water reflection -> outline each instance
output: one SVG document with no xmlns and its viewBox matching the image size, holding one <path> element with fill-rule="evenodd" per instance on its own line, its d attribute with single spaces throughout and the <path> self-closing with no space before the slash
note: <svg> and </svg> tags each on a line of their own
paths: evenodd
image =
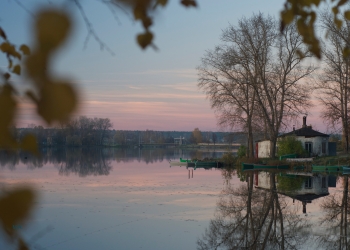
<svg viewBox="0 0 350 250">
<path fill-rule="evenodd" d="M 289 206 L 286 196 L 279 194 L 276 187 L 276 173 L 269 173 L 269 189 L 254 189 L 254 173 L 250 172 L 246 174 L 246 183 L 238 188 L 228 185 L 224 188 L 218 202 L 215 217 L 210 223 L 209 227 L 201 238 L 197 243 L 199 249 L 300 249 L 304 238 L 305 240 L 308 236 L 307 228 L 310 223 L 301 215 L 297 211 L 297 206 Z"/>
<path fill-rule="evenodd" d="M 328 185 L 329 175 L 314 174 L 308 173 L 291 173 L 287 174 L 283 173 L 279 173 L 275 176 L 278 182 L 277 189 L 278 193 L 293 199 L 293 205 L 295 200 L 299 200 L 303 206 L 302 212 L 305 214 L 306 212 L 306 205 L 319 198 L 329 195 Z M 261 171 L 254 173 L 255 181 L 255 187 L 267 190 L 271 188 L 271 173 Z"/>
<path fill-rule="evenodd" d="M 198 249 L 312 249 L 316 248 L 323 249 L 350 249 L 349 235 L 350 231 L 348 227 L 349 217 L 349 177 L 345 175 L 338 175 L 302 173 L 296 173 L 255 171 L 243 172 L 237 171 L 237 175 L 244 183 L 237 187 L 229 184 L 235 172 L 231 170 L 222 170 L 222 177 L 226 180 L 226 185 L 221 194 L 217 206 L 215 215 L 206 231 L 197 242 Z M 319 199 L 319 209 L 314 216 L 307 217 L 307 205 Z M 336 189 L 336 182 L 341 186 Z M 330 193 L 328 188 L 335 188 Z M 297 205 L 296 200 L 300 201 Z"/>
<path fill-rule="evenodd" d="M 169 160 L 177 160 L 181 157 L 190 159 L 192 155 L 200 154 L 204 157 L 213 157 L 211 152 L 188 150 L 119 150 L 112 148 L 98 148 L 92 149 L 86 148 L 52 149 L 43 150 L 40 158 L 35 158 L 23 152 L 0 152 L 1 189 L 8 189 L 21 183 L 28 183 L 37 187 L 40 194 L 40 200 L 32 220 L 21 228 L 21 233 L 25 239 L 31 239 L 33 235 L 50 226 L 54 229 L 39 239 L 29 242 L 33 249 L 130 249 L 196 249 L 196 239 L 204 230 L 210 219 L 215 207 L 216 196 L 222 188 L 220 171 L 206 171 L 201 168 L 191 171 L 191 180 L 187 180 L 188 170 L 184 167 L 175 167 L 169 168 Z M 8 246 L 0 231 L 0 249 L 15 249 Z M 87 178 L 79 178 L 79 176 L 90 176 Z"/>
<path fill-rule="evenodd" d="M 199 159 L 204 158 L 212 158 L 220 157 L 224 152 L 176 149 L 164 149 L 160 148 L 152 149 L 122 149 L 110 148 L 91 147 L 87 148 L 41 148 L 40 157 L 36 157 L 24 151 L 12 151 L 0 150 L 0 167 L 12 170 L 16 169 L 16 166 L 21 164 L 26 165 L 28 169 L 41 168 L 47 164 L 51 164 L 55 165 L 61 175 L 68 175 L 71 173 L 77 174 L 83 177 L 91 175 L 108 175 L 112 168 L 111 162 L 123 163 L 136 161 L 151 164 L 157 162 L 169 162 L 170 160 L 177 159 L 177 160 L 181 157 L 190 159 L 195 158 Z"/>
<path fill-rule="evenodd" d="M 43 246 L 50 246 L 56 242 L 64 242 L 71 236 L 60 237 L 67 230 L 79 230 L 84 227 L 88 233 L 97 231 L 108 226 L 121 225 L 118 235 L 110 231 L 110 241 L 119 246 L 121 241 L 125 241 L 123 249 L 165 249 L 169 239 L 176 239 L 171 246 L 175 249 L 194 249 L 196 244 L 198 249 L 349 249 L 349 215 L 349 181 L 347 175 L 331 175 L 323 173 L 291 172 L 242 171 L 238 168 L 222 169 L 207 169 L 176 166 L 169 168 L 169 160 L 197 158 L 214 158 L 214 152 L 192 150 L 166 149 L 120 150 L 112 148 L 84 148 L 52 149 L 43 150 L 40 158 L 34 158 L 24 152 L 12 152 L 0 151 L 0 165 L 11 170 L 21 170 L 14 172 L 3 169 L 4 181 L 9 183 L 31 179 L 41 185 L 46 200 L 42 202 L 44 209 L 39 216 L 40 226 L 55 225 L 55 233 L 46 236 L 40 241 Z M 151 243 L 146 247 L 133 237 L 158 230 L 156 234 L 148 236 L 147 242 L 155 242 L 163 240 L 164 244 L 158 248 Z M 79 178 L 75 176 L 108 175 L 100 178 Z M 179 225 L 176 233 L 168 233 L 175 225 Z M 193 244 L 191 248 L 179 247 L 180 241 L 182 245 Z M 103 236 L 96 234 L 94 239 L 99 242 Z M 77 241 L 76 246 L 84 244 L 85 240 Z M 212 217 L 216 200 L 216 213 Z M 28 170 L 24 168 L 16 165 L 26 165 Z M 221 152 L 216 152 L 216 157 L 220 157 Z M 95 217 L 104 222 L 97 223 Z M 63 176 L 57 179 L 57 172 Z M 74 247 L 70 249 L 84 249 L 81 247 Z M 129 232 L 124 225 L 129 225 Z M 41 171 L 30 171 L 36 169 Z"/>
<path fill-rule="evenodd" d="M 349 176 L 342 176 L 339 178 L 342 186 L 342 192 L 337 192 L 325 198 L 320 205 L 323 211 L 325 212 L 323 216 L 320 220 L 320 226 L 324 226 L 327 233 L 319 236 L 318 241 L 319 245 L 325 247 L 329 249 L 349 249 L 350 247 L 348 237 L 349 239 L 348 220 L 348 216 L 350 212 L 348 209 L 349 207 Z"/>
</svg>

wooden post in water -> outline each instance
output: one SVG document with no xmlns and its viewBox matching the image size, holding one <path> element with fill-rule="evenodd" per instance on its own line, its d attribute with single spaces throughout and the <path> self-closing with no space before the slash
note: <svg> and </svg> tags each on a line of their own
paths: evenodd
<svg viewBox="0 0 350 250">
<path fill-rule="evenodd" d="M 193 168 L 192 170 L 192 179 L 193 177 Z"/>
<path fill-rule="evenodd" d="M 188 170 L 188 179 L 190 179 L 190 170 Z"/>
</svg>

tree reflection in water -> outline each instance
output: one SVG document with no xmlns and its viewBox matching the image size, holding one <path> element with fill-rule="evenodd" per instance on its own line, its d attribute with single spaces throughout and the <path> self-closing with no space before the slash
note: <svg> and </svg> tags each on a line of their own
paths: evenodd
<svg viewBox="0 0 350 250">
<path fill-rule="evenodd" d="M 102 148 L 97 149 L 95 148 L 70 148 L 69 150 L 63 149 L 50 149 L 43 149 L 39 157 L 37 157 L 22 151 L 0 151 L 0 160 L 2 168 L 6 166 L 14 171 L 16 165 L 25 164 L 30 169 L 40 168 L 50 163 L 56 167 L 61 175 L 69 175 L 71 172 L 83 177 L 90 175 L 108 175 L 112 167 L 111 162 L 113 158 L 111 152 L 107 151 Z"/>
<path fill-rule="evenodd" d="M 321 202 L 320 206 L 324 212 L 324 216 L 320 219 L 320 225 L 326 227 L 318 238 L 318 242 L 320 247 L 324 247 L 327 249 L 350 249 L 349 238 L 348 222 L 349 218 L 348 216 L 350 212 L 348 208 L 349 206 L 349 176 L 341 176 L 340 179 L 342 183 L 343 190 L 340 192 L 336 192 L 327 197 Z"/>
<path fill-rule="evenodd" d="M 253 172 L 246 173 L 246 183 L 238 187 L 234 187 L 227 185 L 224 189 L 217 204 L 217 208 L 214 219 L 210 223 L 209 227 L 201 238 L 197 242 L 198 249 L 296 249 L 300 249 L 304 242 L 308 236 L 307 227 L 310 225 L 306 218 L 297 212 L 297 206 L 289 206 L 285 197 L 277 193 L 275 179 L 275 173 L 270 173 L 270 190 L 254 188 L 253 181 Z"/>
<path fill-rule="evenodd" d="M 184 150 L 180 148 L 148 148 L 142 149 L 136 148 L 127 148 L 123 149 L 108 147 L 45 147 L 40 149 L 40 156 L 36 157 L 24 151 L 14 151 L 0 150 L 0 167 L 15 170 L 17 165 L 25 165 L 30 169 L 41 168 L 51 163 L 58 168 L 60 174 L 67 175 L 71 173 L 75 173 L 82 177 L 90 175 L 108 175 L 112 167 L 112 161 L 119 163 L 134 162 L 132 161 L 143 162 L 146 164 L 165 161 L 167 165 L 170 160 L 177 159 L 181 157 L 190 159 L 194 157 L 210 158 L 221 157 L 214 152 L 204 152 L 194 149 Z"/>
<path fill-rule="evenodd" d="M 74 151 L 68 151 L 65 160 L 60 163 L 56 165 L 59 170 L 59 175 L 68 175 L 71 173 L 75 173 L 82 177 L 92 175 L 108 175 L 111 169 L 112 169 L 111 160 L 107 160 L 106 156 L 103 152 L 102 149 L 98 150 L 94 149 L 81 149 Z"/>
</svg>

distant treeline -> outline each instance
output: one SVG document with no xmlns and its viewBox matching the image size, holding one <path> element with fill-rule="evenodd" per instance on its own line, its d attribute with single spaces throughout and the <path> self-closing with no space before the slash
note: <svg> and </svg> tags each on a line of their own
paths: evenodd
<svg viewBox="0 0 350 250">
<path fill-rule="evenodd" d="M 20 141 L 26 134 L 32 134 L 36 136 L 38 144 L 41 146 L 80 146 L 84 145 L 91 146 L 96 146 L 105 145 L 107 140 L 111 137 L 111 132 L 112 124 L 109 118 L 90 118 L 83 116 L 79 116 L 81 117 L 72 120 L 58 127 L 54 128 L 45 128 L 41 126 L 31 125 L 27 128 L 19 128 L 14 131 L 16 138 Z"/>
<path fill-rule="evenodd" d="M 21 140 L 26 134 L 32 134 L 36 136 L 38 144 L 42 147 L 63 146 L 72 146 L 76 147 L 83 146 L 109 146 L 128 147 L 146 143 L 150 144 L 175 143 L 176 139 L 182 138 L 182 144 L 211 143 L 241 143 L 246 141 L 246 134 L 238 132 L 223 132 L 201 131 L 197 128 L 193 131 L 156 131 L 150 130 L 140 131 L 118 130 L 112 130 L 113 126 L 109 118 L 89 118 L 85 116 L 81 116 L 67 123 L 55 128 L 45 128 L 41 126 L 31 125 L 26 128 L 19 128 L 12 130 L 18 140 Z"/>
</svg>

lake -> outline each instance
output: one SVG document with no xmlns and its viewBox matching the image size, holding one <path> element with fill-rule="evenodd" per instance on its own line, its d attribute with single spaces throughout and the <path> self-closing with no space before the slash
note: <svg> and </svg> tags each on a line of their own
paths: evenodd
<svg viewBox="0 0 350 250">
<path fill-rule="evenodd" d="M 30 184 L 36 187 L 40 195 L 40 200 L 30 221 L 25 225 L 20 225 L 18 229 L 33 249 L 195 249 L 197 239 L 204 231 L 214 213 L 217 196 L 223 188 L 224 183 L 220 170 L 213 170 L 196 169 L 188 179 L 188 171 L 185 166 L 170 166 L 169 160 L 195 157 L 220 157 L 222 152 L 167 150 L 162 149 L 124 150 L 105 149 L 101 150 L 86 149 L 60 150 L 48 149 L 42 153 L 42 159 L 36 159 L 24 153 L 11 154 L 1 153 L 1 184 L 3 191 L 19 184 Z M 5 244 L 6 240 L 3 235 L 0 244 Z"/>
<path fill-rule="evenodd" d="M 347 222 L 348 208 L 347 177 L 337 175 L 330 178 L 326 175 L 302 176 L 303 187 L 307 188 L 308 194 L 289 195 L 264 187 L 264 181 L 270 181 L 274 186 L 296 182 L 300 179 L 283 179 L 285 175 L 278 173 L 244 173 L 240 171 L 221 169 L 186 168 L 186 166 L 171 166 L 169 162 L 181 158 L 212 158 L 221 157 L 224 151 L 165 149 L 88 149 L 75 148 L 71 149 L 47 149 L 42 151 L 40 159 L 22 152 L 12 153 L 0 152 L 1 178 L 1 193 L 18 185 L 33 185 L 38 190 L 39 198 L 36 208 L 27 224 L 13 226 L 23 237 L 32 249 L 200 249 L 277 249 L 281 248 L 290 249 L 347 249 L 349 232 Z M 16 249 L 1 232 L 0 237 L 0 249 Z M 319 183 L 322 193 L 311 196 Z"/>
</svg>

